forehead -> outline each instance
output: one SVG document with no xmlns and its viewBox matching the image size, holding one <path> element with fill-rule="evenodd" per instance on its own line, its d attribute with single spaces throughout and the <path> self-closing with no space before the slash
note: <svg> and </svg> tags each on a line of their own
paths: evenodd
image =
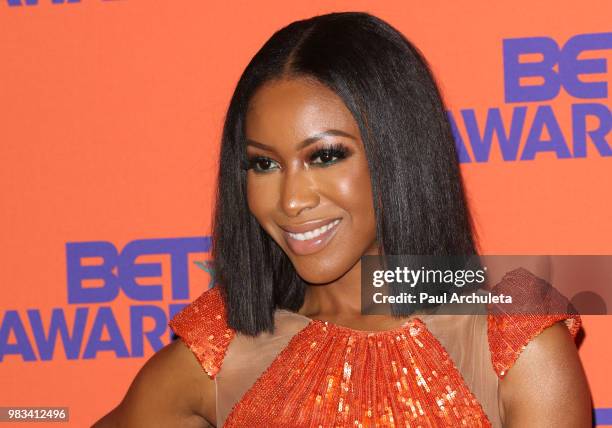
<svg viewBox="0 0 612 428">
<path fill-rule="evenodd" d="M 329 129 L 339 129 L 356 136 L 359 135 L 358 126 L 350 112 L 340 97 L 324 85 L 312 80 L 301 78 L 293 78 L 268 82 L 258 89 L 249 104 L 246 117 L 246 132 L 247 138 L 262 142 L 272 143 L 276 141 L 299 140 L 305 139 L 314 134 Z"/>
</svg>

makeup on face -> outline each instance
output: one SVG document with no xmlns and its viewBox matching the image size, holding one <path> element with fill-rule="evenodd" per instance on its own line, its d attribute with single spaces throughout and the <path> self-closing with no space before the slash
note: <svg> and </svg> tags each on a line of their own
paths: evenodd
<svg viewBox="0 0 612 428">
<path fill-rule="evenodd" d="M 246 138 L 245 158 L 242 165 L 247 171 L 247 198 L 250 211 L 262 227 L 290 258 L 297 272 L 308 282 L 323 283 L 335 280 L 353 267 L 364 253 L 371 251 L 374 244 L 376 227 L 367 159 L 357 124 L 341 99 L 326 86 L 297 79 L 270 82 L 259 89 L 250 103 L 245 126 Z"/>
<path fill-rule="evenodd" d="M 300 224 L 279 226 L 283 229 L 285 241 L 292 251 L 299 255 L 306 255 L 315 253 L 325 247 L 330 240 L 334 237 L 339 225 L 342 220 L 340 217 L 336 219 L 324 219 L 311 221 Z"/>
</svg>

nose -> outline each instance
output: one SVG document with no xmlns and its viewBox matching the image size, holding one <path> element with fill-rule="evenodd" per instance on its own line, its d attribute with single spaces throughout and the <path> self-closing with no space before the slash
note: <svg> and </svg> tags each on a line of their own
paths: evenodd
<svg viewBox="0 0 612 428">
<path fill-rule="evenodd" d="M 300 169 L 292 171 L 288 171 L 284 174 L 281 195 L 281 207 L 285 214 L 290 217 L 297 217 L 305 211 L 315 207 L 319 204 L 320 200 L 316 184 L 309 175 L 307 170 Z"/>
</svg>

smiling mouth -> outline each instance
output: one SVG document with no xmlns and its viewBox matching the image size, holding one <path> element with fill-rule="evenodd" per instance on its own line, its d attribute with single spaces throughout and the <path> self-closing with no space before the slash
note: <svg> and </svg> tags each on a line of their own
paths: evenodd
<svg viewBox="0 0 612 428">
<path fill-rule="evenodd" d="M 305 255 L 312 254 L 321 250 L 327 245 L 336 233 L 341 220 L 342 219 L 335 219 L 320 227 L 301 233 L 294 233 L 283 230 L 283 234 L 288 245 L 293 252 L 299 255 Z"/>
</svg>

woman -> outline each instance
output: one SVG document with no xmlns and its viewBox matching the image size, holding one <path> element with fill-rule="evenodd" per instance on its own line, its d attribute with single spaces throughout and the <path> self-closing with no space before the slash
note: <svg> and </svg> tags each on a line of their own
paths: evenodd
<svg viewBox="0 0 612 428">
<path fill-rule="evenodd" d="M 590 405 L 588 389 L 572 338 L 580 326 L 580 318 L 570 315 L 510 317 L 415 314 L 400 316 L 363 316 L 360 312 L 360 260 L 363 255 L 404 254 L 477 254 L 461 180 L 454 143 L 441 98 L 424 59 L 402 35 L 382 20 L 364 13 L 333 13 L 293 23 L 274 34 L 247 66 L 231 100 L 224 127 L 213 240 L 217 284 L 177 315 L 169 324 L 181 338 L 158 352 L 141 370 L 121 404 L 95 426 L 217 426 L 260 427 L 437 426 L 572 427 L 590 426 Z M 497 287 L 519 289 L 536 281 L 528 270 L 520 269 L 507 273 Z"/>
</svg>

